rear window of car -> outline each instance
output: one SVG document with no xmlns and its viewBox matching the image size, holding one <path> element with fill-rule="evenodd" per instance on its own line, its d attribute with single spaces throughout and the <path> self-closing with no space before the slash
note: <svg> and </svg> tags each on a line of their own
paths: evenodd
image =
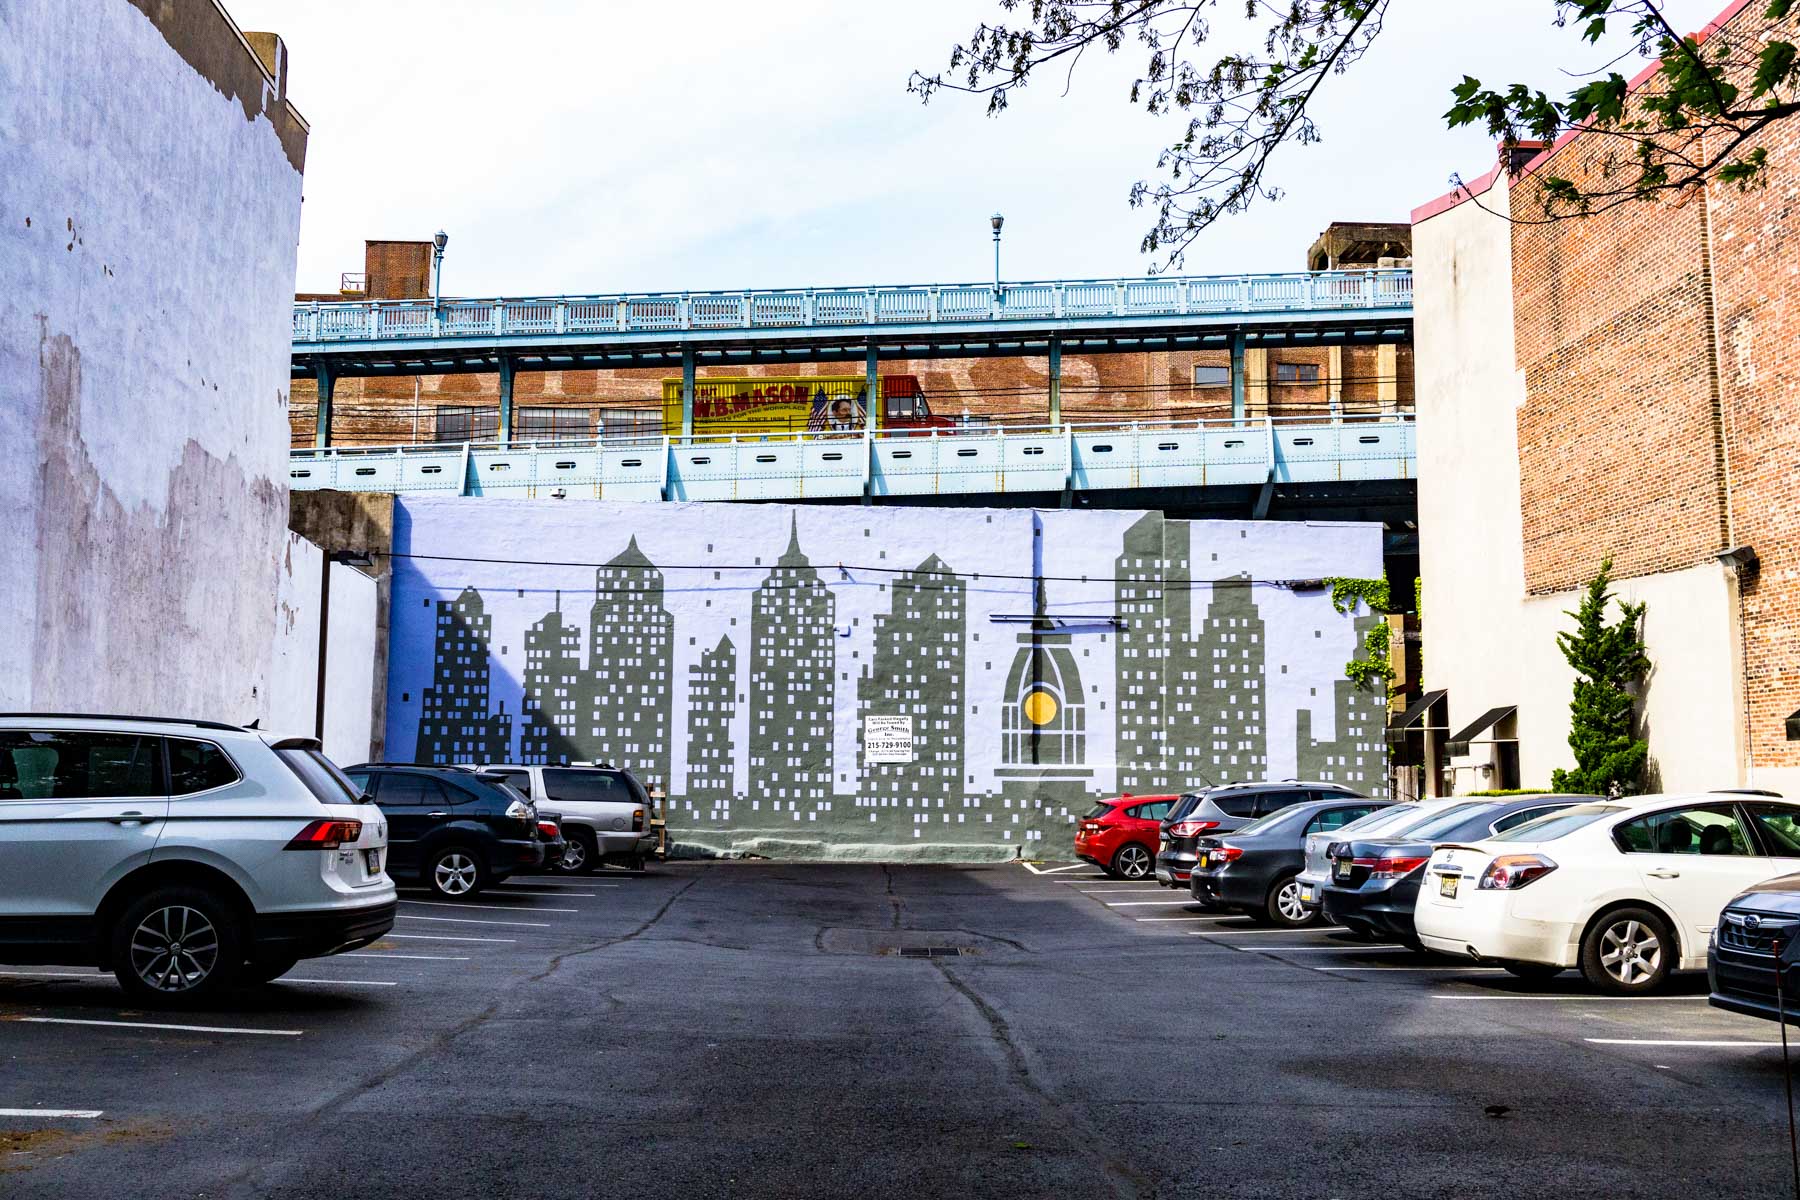
<svg viewBox="0 0 1800 1200">
<path fill-rule="evenodd" d="M 208 742 L 181 738 L 166 738 L 170 781 L 170 795 L 175 796 L 189 795 L 232 784 L 241 778 L 232 762 L 220 748 Z"/>
<path fill-rule="evenodd" d="M 0 800 L 127 798 L 162 795 L 159 739 L 131 734 L 82 731 L 0 730 Z"/>
<path fill-rule="evenodd" d="M 1554 840 L 1568 835 L 1609 815 L 1624 811 L 1619 805 L 1585 804 L 1561 810 L 1514 827 L 1491 837 L 1486 840 L 1506 842 L 1514 841 L 1537 842 Z"/>
<path fill-rule="evenodd" d="M 1083 814 L 1083 819 L 1097 819 L 1105 816 L 1114 808 L 1114 803 L 1104 801 L 1094 805 L 1090 810 Z"/>
<path fill-rule="evenodd" d="M 1255 793 L 1241 791 L 1213 793 L 1208 797 L 1219 810 L 1232 817 L 1244 818 L 1254 816 L 1258 797 Z"/>
<path fill-rule="evenodd" d="M 1179 796 L 1165 819 L 1175 821 L 1183 819 L 1201 803 L 1203 796 L 1198 793 L 1190 793 Z"/>
<path fill-rule="evenodd" d="M 362 794 L 342 771 L 318 750 L 289 746 L 275 749 L 276 755 L 285 763 L 320 802 L 326 804 L 354 803 L 360 801 Z"/>
<path fill-rule="evenodd" d="M 542 771 L 544 796 L 548 801 L 580 803 L 638 803 L 639 799 L 624 776 L 610 771 L 557 768 L 547 768 Z"/>
</svg>

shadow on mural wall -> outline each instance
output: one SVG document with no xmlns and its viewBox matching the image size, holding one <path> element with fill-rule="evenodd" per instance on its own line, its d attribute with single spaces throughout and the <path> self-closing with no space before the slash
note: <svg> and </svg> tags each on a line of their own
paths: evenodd
<svg viewBox="0 0 1800 1200">
<path fill-rule="evenodd" d="M 1321 592 L 1295 592 L 1291 580 L 1380 573 L 1378 526 L 1168 521 L 1156 514 L 761 506 L 667 506 L 406 499 L 397 514 L 389 741 L 425 762 L 610 762 L 665 790 L 673 836 L 690 851 L 788 856 L 941 859 L 1067 857 L 1073 823 L 1101 797 L 1173 793 L 1214 782 L 1272 777 L 1332 780 L 1376 796 L 1386 790 L 1382 697 L 1353 687 L 1341 672 L 1370 616 L 1341 617 Z"/>
</svg>

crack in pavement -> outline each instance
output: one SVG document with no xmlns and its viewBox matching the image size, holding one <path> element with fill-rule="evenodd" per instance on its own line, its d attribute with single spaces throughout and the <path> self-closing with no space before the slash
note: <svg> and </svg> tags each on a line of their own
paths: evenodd
<svg viewBox="0 0 1800 1200">
<path fill-rule="evenodd" d="M 889 864 L 883 863 L 881 867 L 886 881 L 886 894 L 892 910 L 891 928 L 898 931 L 901 927 L 901 913 L 904 906 L 904 902 L 895 891 L 893 875 Z"/>
</svg>

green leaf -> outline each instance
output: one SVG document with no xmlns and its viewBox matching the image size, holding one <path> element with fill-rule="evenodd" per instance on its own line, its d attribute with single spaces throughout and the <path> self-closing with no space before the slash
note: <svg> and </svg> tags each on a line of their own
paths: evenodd
<svg viewBox="0 0 1800 1200">
<path fill-rule="evenodd" d="M 1764 95 L 1789 82 L 1794 72 L 1796 60 L 1800 55 L 1793 43 L 1782 41 L 1770 41 L 1764 48 L 1759 58 L 1752 91 L 1753 96 Z"/>
</svg>

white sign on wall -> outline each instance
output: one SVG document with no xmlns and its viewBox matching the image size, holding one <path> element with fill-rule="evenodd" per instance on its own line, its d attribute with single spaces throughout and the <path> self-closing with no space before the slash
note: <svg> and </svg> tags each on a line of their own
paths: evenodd
<svg viewBox="0 0 1800 1200">
<path fill-rule="evenodd" d="M 915 757 L 913 740 L 912 719 L 911 715 L 889 716 L 869 715 L 864 719 L 864 759 L 866 763 L 912 763 Z"/>
</svg>

